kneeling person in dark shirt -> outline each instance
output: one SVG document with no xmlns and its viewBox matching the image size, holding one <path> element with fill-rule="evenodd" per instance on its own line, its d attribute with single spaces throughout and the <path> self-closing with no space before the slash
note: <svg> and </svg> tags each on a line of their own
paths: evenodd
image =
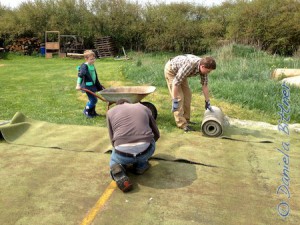
<svg viewBox="0 0 300 225">
<path fill-rule="evenodd" d="M 118 187 L 124 192 L 130 191 L 132 188 L 132 184 L 129 178 L 126 174 L 126 168 L 132 167 L 131 168 L 135 174 L 143 174 L 150 166 L 148 160 L 153 154 L 155 150 L 155 142 L 159 139 L 160 134 L 155 121 L 150 110 L 145 106 L 139 103 L 130 104 L 126 99 L 117 100 L 116 106 L 110 109 L 107 113 L 107 122 L 109 134 L 113 149 L 110 162 L 110 166 L 112 179 L 116 181 Z"/>
</svg>

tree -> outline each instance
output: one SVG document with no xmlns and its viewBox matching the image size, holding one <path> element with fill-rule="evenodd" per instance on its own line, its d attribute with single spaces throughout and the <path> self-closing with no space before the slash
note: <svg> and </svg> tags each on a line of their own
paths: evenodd
<svg viewBox="0 0 300 225">
<path fill-rule="evenodd" d="M 92 23 L 96 32 L 98 36 L 109 36 L 113 37 L 115 41 L 119 44 L 119 47 L 122 46 L 133 49 L 139 49 L 143 44 L 144 22 L 143 24 L 142 18 L 141 7 L 136 3 L 129 3 L 125 0 L 94 0 L 92 3 L 92 11 L 95 16 Z"/>
<path fill-rule="evenodd" d="M 260 49 L 283 55 L 292 55 L 300 47 L 300 0 L 227 0 L 220 5 L 209 8 L 198 5 L 186 3 L 160 4 L 153 5 L 149 3 L 143 6 L 128 0 L 34 0 L 25 2 L 15 9 L 6 8 L 0 4 L 0 36 L 7 40 L 22 36 L 38 36 L 42 41 L 46 30 L 57 30 L 64 34 L 80 35 L 92 46 L 95 37 L 112 36 L 119 47 L 123 46 L 135 50 L 160 51 L 171 51 L 200 54 L 207 52 L 222 40 L 255 46 Z"/>
<path fill-rule="evenodd" d="M 201 7 L 197 7 L 190 4 L 179 3 L 170 5 L 162 4 L 157 6 L 147 5 L 145 13 L 145 21 L 147 25 L 146 36 L 146 49 L 153 51 L 159 51 L 163 50 L 180 52 L 191 53 L 202 53 L 207 50 L 207 46 L 202 42 L 203 36 L 203 30 L 201 23 L 203 16 L 206 12 L 205 8 Z"/>
<path fill-rule="evenodd" d="M 277 53 L 285 55 L 290 55 L 295 51 L 296 51 L 300 43 L 300 31 L 299 27 L 300 11 L 300 2 L 296 0 L 257 0 L 249 1 L 242 0 L 237 1 L 228 18 L 228 22 L 227 37 L 239 43 L 254 45 L 260 48 L 260 49 L 269 51 L 272 53 Z"/>
</svg>

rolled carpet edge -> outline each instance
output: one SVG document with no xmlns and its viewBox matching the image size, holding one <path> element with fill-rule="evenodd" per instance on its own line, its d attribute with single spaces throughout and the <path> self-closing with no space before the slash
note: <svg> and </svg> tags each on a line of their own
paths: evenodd
<svg viewBox="0 0 300 225">
<path fill-rule="evenodd" d="M 206 136 L 211 137 L 217 137 L 221 136 L 224 132 L 224 120 L 225 116 L 221 109 L 215 106 L 212 106 L 213 112 L 209 111 L 211 110 L 206 110 L 204 113 L 204 115 L 201 126 L 202 133 Z"/>
</svg>

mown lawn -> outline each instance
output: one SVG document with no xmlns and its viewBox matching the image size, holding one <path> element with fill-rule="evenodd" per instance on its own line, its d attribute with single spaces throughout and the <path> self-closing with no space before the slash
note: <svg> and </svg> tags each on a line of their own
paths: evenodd
<svg viewBox="0 0 300 225">
<path fill-rule="evenodd" d="M 11 119 L 17 110 L 34 119 L 57 123 L 99 126 L 106 126 L 104 116 L 94 119 L 85 119 L 81 112 L 87 100 L 85 95 L 75 90 L 77 75 L 76 67 L 81 64 L 84 60 L 64 58 L 47 59 L 33 56 L 18 56 L 10 54 L 6 59 L 0 59 L 0 81 L 1 85 L 0 108 L 0 120 Z M 281 101 L 281 85 L 277 82 L 270 80 L 270 74 L 273 69 L 283 67 L 300 68 L 300 59 L 285 60 L 284 58 L 271 56 L 254 50 L 248 47 L 234 46 L 227 46 L 211 53 L 216 59 L 218 65 L 216 70 L 211 73 L 210 78 L 211 101 L 213 105 L 220 106 L 228 116 L 241 119 L 248 119 L 267 122 L 276 124 L 279 118 L 278 113 L 279 109 L 278 105 Z M 170 110 L 171 102 L 163 74 L 164 63 L 171 57 L 177 54 L 163 53 L 158 54 L 148 53 L 149 54 L 129 52 L 130 60 L 99 59 L 95 63 L 101 82 L 105 87 L 127 85 L 154 85 L 158 89 L 143 100 L 152 102 L 158 109 L 158 123 L 160 128 L 170 130 L 176 129 Z M 193 91 L 192 114 L 192 120 L 200 123 L 204 110 L 204 101 L 199 84 L 198 78 L 190 78 L 190 84 Z M 300 110 L 299 89 L 291 88 L 291 96 L 292 116 L 291 123 L 300 122 Z M 106 104 L 100 101 L 97 105 L 97 111 L 104 115 L 106 111 Z"/>
<path fill-rule="evenodd" d="M 1 101 L 1 119 L 11 119 L 15 112 L 19 111 L 32 118 L 57 123 L 88 125 L 97 125 L 104 126 L 105 122 L 102 117 L 94 120 L 88 120 L 83 117 L 82 111 L 85 105 L 87 99 L 85 95 L 75 90 L 77 75 L 76 67 L 82 63 L 82 60 L 75 59 L 59 58 L 47 59 L 39 57 L 19 56 L 10 55 L 7 60 L 0 60 L 1 70 L 0 81 L 2 85 L 0 101 Z M 97 69 L 102 81 L 106 87 L 112 85 L 116 82 L 120 83 L 124 81 L 120 71 L 120 63 L 112 60 L 101 60 L 97 65 Z M 105 113 L 106 104 L 99 102 L 98 109 L 102 115 Z"/>
</svg>

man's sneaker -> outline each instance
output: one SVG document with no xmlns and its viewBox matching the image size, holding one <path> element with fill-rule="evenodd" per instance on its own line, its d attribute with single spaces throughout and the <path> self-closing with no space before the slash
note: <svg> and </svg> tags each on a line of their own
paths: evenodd
<svg viewBox="0 0 300 225">
<path fill-rule="evenodd" d="M 125 170 L 122 166 L 123 165 L 118 164 L 114 164 L 111 168 L 110 174 L 111 172 L 112 179 L 116 181 L 118 188 L 124 192 L 128 192 L 128 191 L 132 190 L 133 186 L 128 176 L 126 175 Z"/>
<path fill-rule="evenodd" d="M 140 168 L 135 168 L 134 173 L 140 175 L 144 174 L 150 167 L 150 163 L 147 161 L 144 167 Z"/>
<path fill-rule="evenodd" d="M 186 132 L 195 131 L 194 129 L 189 126 L 187 126 L 182 129 Z"/>
</svg>

